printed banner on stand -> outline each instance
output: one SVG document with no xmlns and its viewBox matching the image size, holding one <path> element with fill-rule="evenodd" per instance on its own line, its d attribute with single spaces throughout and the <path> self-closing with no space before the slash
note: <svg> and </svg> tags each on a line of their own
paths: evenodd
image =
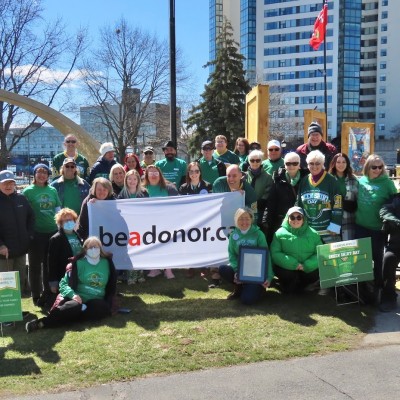
<svg viewBox="0 0 400 400">
<path fill-rule="evenodd" d="M 318 246 L 317 251 L 321 288 L 326 288 L 353 284 L 364 281 L 369 281 L 374 280 L 372 264 L 371 238 L 362 238 L 362 239 L 352 240 L 339 242 Z"/>
<path fill-rule="evenodd" d="M 21 293 L 19 274 L 19 271 L 10 271 L 8 272 L 0 272 L 0 323 L 5 322 L 20 321 L 24 318 L 22 316 Z"/>
<path fill-rule="evenodd" d="M 244 195 L 239 192 L 228 193 L 157 198 L 133 199 L 110 201 L 97 201 L 88 205 L 89 216 L 90 235 L 98 236 L 104 245 L 105 250 L 113 253 L 113 259 L 117 269 L 198 268 L 228 263 L 228 234 L 234 226 L 234 215 L 237 209 L 244 206 Z"/>
</svg>

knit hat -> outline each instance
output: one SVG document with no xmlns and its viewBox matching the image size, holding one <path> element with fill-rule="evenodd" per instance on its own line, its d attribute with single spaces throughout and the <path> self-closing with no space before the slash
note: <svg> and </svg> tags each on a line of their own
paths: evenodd
<svg viewBox="0 0 400 400">
<path fill-rule="evenodd" d="M 35 174 L 37 170 L 41 168 L 46 170 L 48 173 L 49 176 L 51 174 L 51 170 L 50 169 L 46 164 L 41 163 L 36 165 L 35 165 L 33 169 L 33 173 Z"/>
<path fill-rule="evenodd" d="M 316 132 L 321 134 L 322 136 L 322 129 L 320 125 L 316 122 L 313 122 L 309 125 L 308 130 L 308 137 L 309 137 L 311 133 Z"/>
<path fill-rule="evenodd" d="M 104 143 L 100 146 L 100 150 L 99 151 L 102 156 L 104 156 L 107 152 L 114 151 L 116 150 L 111 142 L 107 142 L 105 143 Z"/>
</svg>

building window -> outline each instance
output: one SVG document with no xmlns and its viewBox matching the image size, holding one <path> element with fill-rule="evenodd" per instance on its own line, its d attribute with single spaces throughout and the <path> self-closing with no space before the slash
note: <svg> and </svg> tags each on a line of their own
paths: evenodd
<svg viewBox="0 0 400 400">
<path fill-rule="evenodd" d="M 379 100 L 379 106 L 386 106 L 386 101 L 384 100 Z"/>
<path fill-rule="evenodd" d="M 387 19 L 388 17 L 388 11 L 383 11 L 381 15 L 382 20 L 383 19 Z"/>
<path fill-rule="evenodd" d="M 379 94 L 385 94 L 386 92 L 386 88 L 384 87 L 380 87 L 379 92 Z"/>
<path fill-rule="evenodd" d="M 387 30 L 387 24 L 382 24 L 381 26 L 381 30 L 382 32 L 386 32 Z"/>
<path fill-rule="evenodd" d="M 380 65 L 380 69 L 386 69 L 386 62 L 381 62 Z"/>
<path fill-rule="evenodd" d="M 379 130 L 381 131 L 385 131 L 385 124 L 379 124 Z"/>
<path fill-rule="evenodd" d="M 388 37 L 385 36 L 381 37 L 381 44 L 387 44 L 387 38 Z"/>
<path fill-rule="evenodd" d="M 380 80 L 381 82 L 386 81 L 386 76 L 387 75 L 383 74 L 381 75 L 380 76 Z"/>
<path fill-rule="evenodd" d="M 382 0 L 382 6 L 388 6 L 388 0 Z"/>
<path fill-rule="evenodd" d="M 382 57 L 388 56 L 387 55 L 387 49 L 381 49 L 380 54 Z"/>
<path fill-rule="evenodd" d="M 385 118 L 385 114 L 386 113 L 383 112 L 379 113 L 379 118 L 385 119 L 383 118 Z"/>
</svg>

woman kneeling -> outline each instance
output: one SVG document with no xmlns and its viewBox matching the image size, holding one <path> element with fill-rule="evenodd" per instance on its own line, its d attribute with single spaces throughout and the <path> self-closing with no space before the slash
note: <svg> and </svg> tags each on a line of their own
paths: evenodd
<svg viewBox="0 0 400 400">
<path fill-rule="evenodd" d="M 263 284 L 249 283 L 243 283 L 239 282 L 237 274 L 238 263 L 240 246 L 252 246 L 256 247 L 267 248 L 267 244 L 265 236 L 257 226 L 253 225 L 254 219 L 253 212 L 247 208 L 241 208 L 236 211 L 234 218 L 236 228 L 232 232 L 229 237 L 229 242 L 228 249 L 230 265 L 223 265 L 219 267 L 219 272 L 222 278 L 230 282 L 234 283 L 235 287 L 234 291 L 228 296 L 228 300 L 239 298 L 243 304 L 251 305 L 260 300 L 266 289 L 269 285 L 273 276 L 272 271 L 270 258 L 268 255 L 267 279 Z"/>
<path fill-rule="evenodd" d="M 278 278 L 282 292 L 287 293 L 299 292 L 307 286 L 319 288 L 319 276 L 317 256 L 317 246 L 322 244 L 321 238 L 317 232 L 309 226 L 305 218 L 303 209 L 299 207 L 292 207 L 288 211 L 280 229 L 275 234 L 271 246 L 271 256 L 273 263 L 273 267 L 275 274 Z"/>
<path fill-rule="evenodd" d="M 67 272 L 60 282 L 59 289 L 59 294 L 48 316 L 43 318 L 31 321 L 26 324 L 26 331 L 29 333 L 41 328 L 45 328 L 56 327 L 68 323 L 76 321 L 93 320 L 97 320 L 111 315 L 113 298 L 116 292 L 116 271 L 110 254 L 104 253 L 100 240 L 96 237 L 90 237 L 83 243 L 83 250 L 78 256 L 74 257 L 72 263 L 67 268 Z"/>
</svg>

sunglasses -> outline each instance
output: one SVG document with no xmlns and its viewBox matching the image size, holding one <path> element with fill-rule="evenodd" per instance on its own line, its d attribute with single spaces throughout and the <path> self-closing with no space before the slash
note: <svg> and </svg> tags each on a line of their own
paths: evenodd
<svg viewBox="0 0 400 400">
<path fill-rule="evenodd" d="M 150 155 L 154 153 L 152 152 L 148 151 L 143 153 L 146 155 Z"/>
<path fill-rule="evenodd" d="M 383 169 L 383 165 L 377 166 L 375 165 L 370 167 L 372 168 L 370 169 L 375 170 L 377 169 L 382 170 Z"/>
<path fill-rule="evenodd" d="M 74 140 L 66 140 L 65 143 L 70 144 L 70 143 L 74 144 L 78 141 Z"/>
<path fill-rule="evenodd" d="M 248 161 L 252 162 L 250 163 L 261 163 L 261 159 L 253 159 Z"/>
<path fill-rule="evenodd" d="M 271 148 L 267 150 L 269 151 L 273 152 L 271 151 L 276 151 L 277 152 L 281 150 L 278 148 Z"/>
<path fill-rule="evenodd" d="M 289 218 L 291 221 L 295 221 L 296 220 L 300 221 L 304 218 L 300 215 L 296 216 L 292 215 L 290 215 Z"/>
<path fill-rule="evenodd" d="M 199 174 L 200 172 L 200 170 L 191 170 L 190 169 L 189 174 Z"/>
<path fill-rule="evenodd" d="M 313 166 L 319 166 L 322 164 L 318 162 L 309 162 L 308 165 Z"/>
<path fill-rule="evenodd" d="M 286 162 L 285 165 L 288 166 L 298 166 L 299 164 L 299 162 Z"/>
<path fill-rule="evenodd" d="M 64 167 L 68 169 L 75 169 L 75 166 L 73 165 L 65 165 Z"/>
</svg>

